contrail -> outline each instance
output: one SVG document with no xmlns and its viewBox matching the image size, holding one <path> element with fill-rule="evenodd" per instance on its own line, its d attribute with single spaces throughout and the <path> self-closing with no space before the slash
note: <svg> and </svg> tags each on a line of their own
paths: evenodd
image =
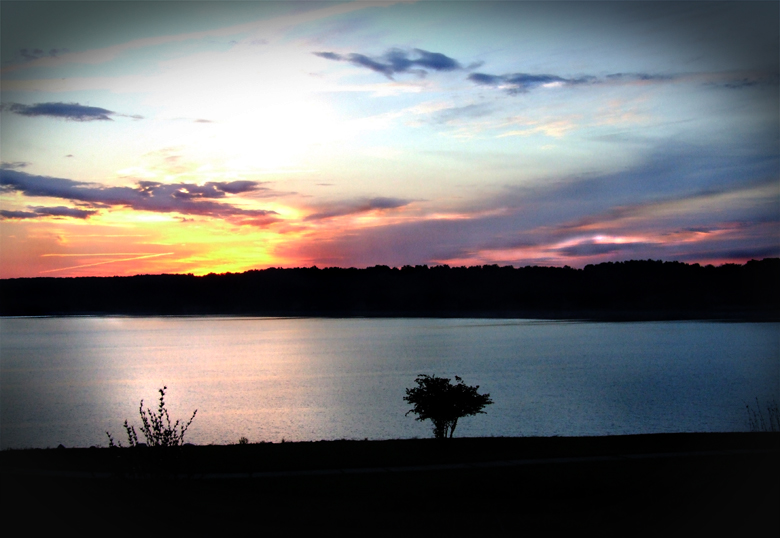
<svg viewBox="0 0 780 538">
<path fill-rule="evenodd" d="M 106 264 L 120 262 L 130 261 L 150 258 L 174 254 L 174 252 L 165 253 L 153 254 L 129 258 L 120 259 L 100 262 L 89 264 L 80 265 L 61 268 L 43 271 L 40 271 L 39 274 L 46 273 L 61 271 L 71 269 L 89 267 Z"/>
</svg>

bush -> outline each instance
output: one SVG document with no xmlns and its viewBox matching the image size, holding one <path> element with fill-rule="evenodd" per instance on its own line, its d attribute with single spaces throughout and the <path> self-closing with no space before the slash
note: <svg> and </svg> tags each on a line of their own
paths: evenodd
<svg viewBox="0 0 780 538">
<path fill-rule="evenodd" d="M 777 403 L 774 399 L 766 405 L 767 416 L 765 417 L 758 399 L 756 397 L 756 407 L 755 411 L 749 404 L 746 404 L 746 409 L 748 416 L 748 425 L 751 432 L 780 432 L 780 410 Z"/>
<path fill-rule="evenodd" d="M 129 445 L 132 450 L 128 453 L 121 453 L 118 457 L 119 468 L 118 473 L 122 475 L 126 474 L 132 477 L 149 477 L 160 478 L 177 476 L 181 462 L 180 448 L 184 443 L 184 435 L 194 419 L 197 409 L 186 424 L 180 424 L 179 420 L 172 424 L 164 401 L 166 386 L 159 390 L 160 396 L 157 412 L 145 409 L 141 399 L 139 411 L 142 424 L 140 430 L 146 440 L 146 444 L 139 442 L 137 433 L 134 426 L 129 425 L 126 419 L 124 425 Z M 110 433 L 106 432 L 110 448 L 122 448 L 122 443 L 115 443 Z"/>
<path fill-rule="evenodd" d="M 159 390 L 160 395 L 158 409 L 156 413 L 151 410 L 145 410 L 141 399 L 139 411 L 142 423 L 140 430 L 146 440 L 146 446 L 153 447 L 165 447 L 180 446 L 184 444 L 184 435 L 194 419 L 197 409 L 193 413 L 187 424 L 181 425 L 178 419 L 172 426 L 164 400 L 166 386 Z M 124 425 L 130 447 L 139 447 L 138 436 L 134 426 L 129 425 L 126 419 Z M 121 446 L 121 443 L 115 444 L 111 435 L 106 431 L 109 441 L 109 447 Z"/>
</svg>

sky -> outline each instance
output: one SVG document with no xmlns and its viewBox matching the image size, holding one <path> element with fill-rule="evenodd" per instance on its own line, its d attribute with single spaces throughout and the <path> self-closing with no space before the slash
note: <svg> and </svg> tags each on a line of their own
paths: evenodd
<svg viewBox="0 0 780 538">
<path fill-rule="evenodd" d="M 718 265 L 780 256 L 780 5 L 776 2 L 364 2 L 4 2 L 0 3 L 0 278 L 238 272 L 269 267 L 347 267 L 429 265 L 583 266 L 600 262 L 647 259 Z"/>
</svg>

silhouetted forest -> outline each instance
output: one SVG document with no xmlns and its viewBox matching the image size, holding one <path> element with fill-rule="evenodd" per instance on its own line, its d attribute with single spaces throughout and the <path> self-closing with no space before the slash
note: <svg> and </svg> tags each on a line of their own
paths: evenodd
<svg viewBox="0 0 780 538">
<path fill-rule="evenodd" d="M 513 317 L 619 319 L 677 319 L 714 318 L 777 319 L 780 296 L 780 258 L 717 266 L 655 261 L 630 261 L 589 265 L 582 269 L 526 266 L 518 268 L 489 265 L 469 267 L 421 266 L 354 268 L 278 268 L 202 276 L 184 275 L 144 275 L 125 277 L 27 278 L 0 280 L 0 315 L 74 315 L 97 314 L 163 315 L 358 316 Z"/>
</svg>

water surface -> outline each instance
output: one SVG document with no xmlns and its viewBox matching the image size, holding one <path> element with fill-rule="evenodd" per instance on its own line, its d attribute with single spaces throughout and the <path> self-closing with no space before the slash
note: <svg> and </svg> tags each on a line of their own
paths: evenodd
<svg viewBox="0 0 780 538">
<path fill-rule="evenodd" d="M 199 444 L 236 442 L 243 435 L 254 441 L 429 437 L 430 426 L 403 415 L 409 407 L 402 398 L 418 373 L 456 376 L 490 394 L 495 404 L 486 408 L 487 414 L 460 420 L 456 436 L 565 436 L 697 431 L 736 431 L 746 429 L 745 402 L 776 397 L 780 391 L 780 323 L 659 322 L 616 323 L 469 319 L 332 319 L 79 317 L 75 318 L 0 318 L 0 446 L 4 448 L 106 445 L 105 430 L 124 441 L 123 419 L 138 425 L 139 400 L 156 407 L 159 387 L 168 385 L 168 407 L 173 418 L 185 418 L 199 409 L 186 440 Z"/>
</svg>

